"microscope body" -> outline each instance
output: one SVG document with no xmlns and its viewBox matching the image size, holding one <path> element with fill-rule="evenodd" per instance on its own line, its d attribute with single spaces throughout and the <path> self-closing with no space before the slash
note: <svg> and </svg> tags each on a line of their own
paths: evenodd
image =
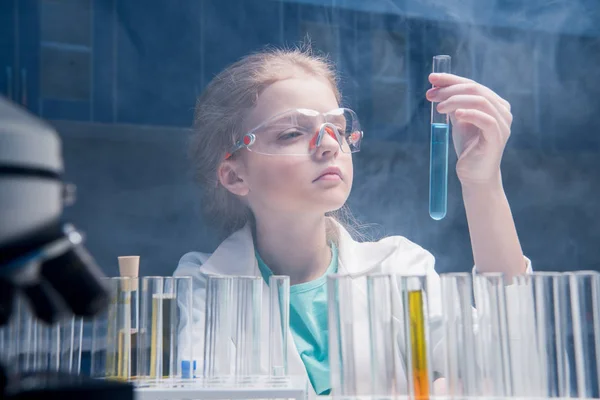
<svg viewBox="0 0 600 400">
<path fill-rule="evenodd" d="M 62 219 L 63 208 L 74 200 L 72 187 L 63 181 L 64 170 L 60 137 L 51 126 L 0 95 L 0 326 L 7 324 L 11 317 L 16 296 L 23 296 L 32 312 L 41 322 L 52 323 L 67 315 L 92 317 L 108 306 L 108 295 L 102 280 L 103 274 L 83 244 L 83 235 Z M 13 400 L 60 398 L 65 399 L 133 399 L 133 388 L 130 384 L 94 380 L 89 378 L 45 371 L 36 371 L 16 376 L 9 374 L 7 369 L 0 365 L 0 397 Z"/>
</svg>

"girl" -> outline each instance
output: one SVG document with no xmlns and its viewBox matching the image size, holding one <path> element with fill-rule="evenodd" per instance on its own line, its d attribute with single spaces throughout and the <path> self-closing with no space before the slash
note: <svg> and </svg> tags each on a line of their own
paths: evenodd
<svg viewBox="0 0 600 400">
<path fill-rule="evenodd" d="M 341 99 L 334 70 L 328 62 L 306 50 L 271 50 L 248 56 L 230 66 L 213 79 L 197 102 L 192 150 L 198 181 L 204 186 L 206 215 L 218 223 L 227 237 L 212 254 L 190 253 L 183 255 L 175 274 L 193 276 L 194 282 L 192 321 L 194 335 L 192 345 L 196 356 L 202 354 L 206 274 L 262 276 L 266 282 L 271 274 L 290 276 L 290 327 L 291 332 L 289 374 L 305 374 L 310 382 L 310 396 L 330 393 L 325 282 L 327 274 L 338 273 L 359 276 L 374 272 L 417 275 L 428 274 L 430 316 L 439 315 L 441 308 L 439 278 L 434 269 L 434 256 L 402 236 L 388 237 L 376 242 L 357 242 L 352 238 L 340 217 L 352 186 L 353 176 L 352 152 L 359 151 L 363 134 L 356 113 L 340 106 Z M 509 135 L 512 118 L 509 103 L 489 89 L 468 79 L 449 74 L 430 74 L 429 79 L 435 88 L 426 91 L 427 100 L 438 102 L 439 111 L 450 115 L 453 126 L 453 140 L 458 157 L 457 172 L 462 188 L 477 272 L 501 272 L 510 277 L 530 270 L 529 261 L 523 256 L 509 206 L 502 185 L 500 162 Z M 440 329 L 431 326 L 434 376 L 443 376 Z M 356 361 L 359 388 L 369 386 L 368 341 Z"/>
</svg>

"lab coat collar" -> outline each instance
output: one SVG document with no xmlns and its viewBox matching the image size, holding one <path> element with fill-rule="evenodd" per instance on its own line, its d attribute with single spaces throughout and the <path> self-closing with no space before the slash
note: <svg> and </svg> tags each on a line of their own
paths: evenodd
<svg viewBox="0 0 600 400">
<path fill-rule="evenodd" d="M 339 272 L 354 275 L 362 275 L 382 264 L 386 260 L 393 256 L 394 252 L 398 250 L 398 245 L 396 237 L 386 238 L 376 243 L 370 242 L 356 242 L 342 225 L 333 219 L 328 217 L 338 233 L 338 248 Z M 202 269 L 205 274 L 229 275 L 260 276 L 256 258 L 251 226 L 248 222 L 243 228 L 235 232 L 225 240 L 221 244 L 203 265 Z"/>
</svg>

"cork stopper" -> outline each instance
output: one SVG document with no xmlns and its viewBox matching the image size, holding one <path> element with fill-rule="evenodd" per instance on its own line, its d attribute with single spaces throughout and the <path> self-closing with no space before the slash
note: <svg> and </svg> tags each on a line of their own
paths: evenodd
<svg viewBox="0 0 600 400">
<path fill-rule="evenodd" d="M 140 256 L 118 256 L 120 277 L 126 277 L 135 278 L 137 279 L 132 279 L 123 286 L 124 290 L 132 291 L 137 290 L 138 286 L 139 266 Z"/>
</svg>

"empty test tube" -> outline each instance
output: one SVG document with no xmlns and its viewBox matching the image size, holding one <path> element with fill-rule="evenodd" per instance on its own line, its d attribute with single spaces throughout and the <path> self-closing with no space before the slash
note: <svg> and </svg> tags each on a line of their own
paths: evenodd
<svg viewBox="0 0 600 400">
<path fill-rule="evenodd" d="M 247 277 L 239 276 L 241 277 L 234 277 L 234 287 L 236 302 L 236 314 L 234 335 L 236 351 L 235 358 L 235 374 L 237 378 L 244 379 L 258 376 L 260 372 L 261 336 L 262 306 L 262 277 L 249 276 Z"/>
<path fill-rule="evenodd" d="M 50 370 L 61 371 L 72 374 L 79 374 L 81 365 L 81 357 L 83 330 L 83 322 L 81 318 L 70 317 L 62 320 L 50 327 L 49 341 L 50 363 Z"/>
<path fill-rule="evenodd" d="M 233 315 L 231 310 L 233 309 L 232 292 L 233 281 L 231 277 L 221 276 L 209 276 L 207 280 L 205 312 L 205 331 L 204 354 L 204 362 L 203 371 L 204 377 L 210 381 L 219 381 L 228 379 L 232 375 L 231 357 L 232 319 Z"/>
<path fill-rule="evenodd" d="M 333 274 L 327 276 L 328 316 L 331 388 L 331 394 L 337 396 L 357 396 L 354 338 L 353 305 L 353 278 L 348 275 Z"/>
<path fill-rule="evenodd" d="M 45 323 L 33 316 L 33 340 L 32 347 L 33 371 L 49 371 L 50 349 L 50 327 Z"/>
<path fill-rule="evenodd" d="M 2 328 L 5 330 L 4 337 L 4 348 L 3 357 L 4 365 L 8 373 L 15 373 L 19 371 L 19 351 L 21 347 L 21 341 L 19 338 L 21 333 L 19 331 L 20 321 L 22 317 L 21 314 L 21 310 L 23 306 L 23 296 L 17 295 L 12 306 L 12 314 L 8 324 Z"/>
<path fill-rule="evenodd" d="M 542 396 L 543 380 L 541 372 L 544 367 L 540 365 L 539 347 L 537 345 L 535 325 L 536 321 L 533 275 L 521 275 L 513 278 L 514 283 L 505 287 L 506 294 L 508 329 L 510 341 L 510 356 L 513 387 L 513 396 L 520 397 Z"/>
<path fill-rule="evenodd" d="M 437 103 L 432 102 L 431 109 L 430 158 L 430 177 L 429 200 L 429 211 L 432 219 L 439 220 L 445 217 L 447 210 L 447 197 L 448 163 L 449 131 L 449 123 L 448 116 L 437 111 Z M 451 67 L 451 57 L 446 55 L 438 55 L 433 58 L 433 73 L 450 73 Z"/>
<path fill-rule="evenodd" d="M 21 372 L 30 371 L 35 369 L 35 362 L 34 358 L 35 348 L 35 343 L 36 321 L 28 305 L 23 297 L 19 296 L 16 303 L 15 322 L 12 328 L 10 341 L 15 344 L 15 365 L 14 363 L 15 372 Z"/>
<path fill-rule="evenodd" d="M 569 281 L 572 323 L 575 365 L 575 387 L 577 398 L 599 398 L 599 380 L 600 314 L 599 306 L 600 296 L 600 273 L 593 271 L 579 271 L 572 273 L 567 273 Z"/>
<path fill-rule="evenodd" d="M 13 303 L 13 311 L 8 324 L 2 328 L 5 330 L 4 337 L 5 344 L 4 346 L 5 352 L 2 356 L 6 361 L 3 365 L 9 374 L 16 374 L 34 370 L 37 365 L 34 355 L 37 348 L 35 336 L 37 322 L 24 296 L 18 294 Z"/>
<path fill-rule="evenodd" d="M 14 304 L 14 311 L 11 322 L 8 327 L 7 338 L 9 350 L 10 363 L 7 365 L 8 371 L 16 373 L 39 371 L 48 371 L 50 366 L 50 327 L 35 316 L 26 300 L 23 296 L 18 296 Z"/>
<path fill-rule="evenodd" d="M 568 364 L 564 347 L 566 340 L 565 312 L 568 307 L 567 300 L 567 278 L 563 273 L 537 272 L 530 275 L 516 276 L 515 281 L 520 290 L 518 302 L 522 311 L 521 317 L 518 323 L 521 328 L 522 335 L 529 338 L 520 350 L 527 354 L 520 361 L 527 364 L 523 367 L 529 371 L 526 378 L 530 386 L 528 395 L 544 398 L 566 397 L 568 387 L 567 376 Z M 533 344 L 530 345 L 529 336 L 533 336 Z"/>
<path fill-rule="evenodd" d="M 498 396 L 512 396 L 512 390 L 511 355 L 505 292 L 505 277 L 501 274 L 493 274 L 480 274 L 475 276 L 475 295 L 478 313 L 478 319 L 477 350 L 479 354 L 478 364 L 481 369 L 483 389 L 485 395 Z"/>
<path fill-rule="evenodd" d="M 271 377 L 284 377 L 288 376 L 288 343 L 289 321 L 290 295 L 290 278 L 287 276 L 279 276 L 273 275 L 269 277 L 269 342 L 269 373 Z"/>
<path fill-rule="evenodd" d="M 109 318 L 109 310 L 113 307 L 109 304 L 109 308 L 93 317 L 91 321 L 92 327 L 92 331 L 90 347 L 90 376 L 94 378 L 103 378 L 107 376 L 107 352 L 109 341 L 108 342 Z"/>
<path fill-rule="evenodd" d="M 0 363 L 5 364 L 9 361 L 9 353 L 8 349 L 9 347 L 8 343 L 8 338 L 10 318 L 6 326 L 0 326 Z"/>
<path fill-rule="evenodd" d="M 195 378 L 198 366 L 197 361 L 201 355 L 195 351 L 194 340 L 194 328 L 191 323 L 193 316 L 193 291 L 194 287 L 192 278 L 184 275 L 183 279 L 176 279 L 173 281 L 178 309 L 177 313 L 178 317 L 173 326 L 173 331 L 175 332 L 177 344 L 175 356 L 177 357 L 177 377 L 185 380 Z"/>
<path fill-rule="evenodd" d="M 442 295 L 442 309 L 446 357 L 445 374 L 448 394 L 455 396 L 477 396 L 480 379 L 477 374 L 477 360 L 473 346 L 475 342 L 474 333 L 472 298 L 472 278 L 470 273 L 454 273 L 440 275 Z"/>
<path fill-rule="evenodd" d="M 367 277 L 367 295 L 369 319 L 371 373 L 371 395 L 387 397 L 395 395 L 397 391 L 396 370 L 395 342 L 392 303 L 391 275 L 372 275 Z"/>
</svg>

